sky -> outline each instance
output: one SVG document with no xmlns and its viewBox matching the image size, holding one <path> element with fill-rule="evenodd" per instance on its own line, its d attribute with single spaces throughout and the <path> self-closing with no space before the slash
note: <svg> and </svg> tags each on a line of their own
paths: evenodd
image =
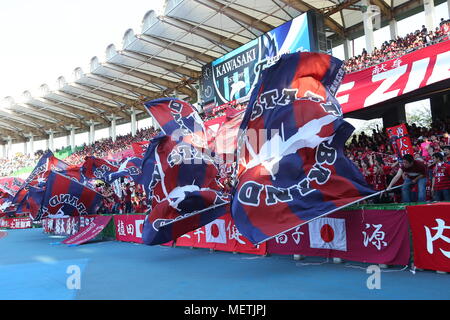
<svg viewBox="0 0 450 320">
<path fill-rule="evenodd" d="M 87 73 L 91 57 L 98 56 L 101 62 L 104 58 L 106 47 L 113 42 L 118 49 L 122 47 L 122 38 L 127 29 L 132 28 L 136 33 L 140 33 L 142 20 L 147 11 L 152 9 L 156 11 L 161 10 L 163 0 L 90 0 L 79 0 L 75 1 L 61 0 L 16 0 L 12 1 L 0 1 L 0 105 L 4 97 L 11 96 L 17 101 L 26 89 L 35 96 L 39 96 L 39 88 L 41 84 L 47 83 L 51 90 L 56 88 L 56 81 L 59 76 L 63 76 L 70 82 L 73 70 L 79 66 Z M 66 138 L 55 138 L 54 143 L 56 148 L 61 148 L 67 144 Z M 34 141 L 34 150 L 46 148 L 45 141 Z M 108 129 L 96 132 L 96 139 L 108 136 Z M 87 132 L 76 138 L 76 142 L 87 142 L 88 138 Z M 15 144 L 12 152 L 23 152 L 23 144 Z M 117 131 L 130 130 L 130 125 L 117 126 Z M 141 127 L 146 125 L 138 123 Z"/>
<path fill-rule="evenodd" d="M 21 0 L 7 1 L 0 1 L 0 105 L 4 97 L 11 96 L 18 100 L 24 91 L 28 89 L 34 96 L 39 96 L 39 86 L 44 83 L 48 84 L 51 90 L 56 88 L 56 79 L 62 75 L 70 82 L 74 68 L 80 67 L 87 73 L 91 57 L 97 56 L 103 62 L 106 48 L 112 42 L 118 49 L 122 47 L 122 37 L 127 29 L 132 28 L 136 33 L 140 33 L 142 20 L 146 12 L 152 9 L 160 10 L 165 0 L 89 0 L 79 0 L 75 1 L 61 0 Z M 424 13 L 420 13 L 398 23 L 399 36 L 402 36 L 411 31 L 411 24 L 418 28 L 425 23 Z M 375 45 L 379 46 L 385 39 L 389 39 L 389 29 L 387 27 L 375 32 Z M 445 2 L 435 8 L 435 20 L 437 24 L 441 17 L 448 18 L 447 4 Z M 354 53 L 359 54 L 365 45 L 363 38 L 354 40 Z M 67 139 L 63 137 L 54 139 L 55 148 L 61 148 L 67 145 Z M 130 133 L 130 123 L 117 127 L 117 134 Z M 89 134 L 85 133 L 76 136 L 77 145 L 87 141 Z M 109 136 L 108 128 L 96 132 L 96 139 Z M 34 141 L 34 150 L 46 148 L 45 141 Z M 334 49 L 333 55 L 343 59 L 343 46 Z M 23 152 L 23 144 L 18 144 L 13 147 L 13 152 Z M 140 120 L 137 128 L 149 126 L 147 120 Z M 350 120 L 356 127 L 363 123 Z"/>
<path fill-rule="evenodd" d="M 75 1 L 61 0 L 16 0 L 12 1 L 0 1 L 0 100 L 7 96 L 20 96 L 26 89 L 35 93 L 41 84 L 47 83 L 51 89 L 55 87 L 56 79 L 63 74 L 69 80 L 75 67 L 81 67 L 86 71 L 92 56 L 98 56 L 102 61 L 107 46 L 112 43 L 121 48 L 123 35 L 128 28 L 132 28 L 136 33 L 140 33 L 142 20 L 146 12 L 161 6 L 162 0 L 131 0 L 127 1 L 109 0 L 79 0 Z"/>
</svg>

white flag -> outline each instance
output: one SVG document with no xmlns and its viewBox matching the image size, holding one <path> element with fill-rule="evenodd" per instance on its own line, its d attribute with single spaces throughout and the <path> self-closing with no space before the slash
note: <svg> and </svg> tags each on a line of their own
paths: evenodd
<svg viewBox="0 0 450 320">
<path fill-rule="evenodd" d="M 345 219 L 328 218 L 320 218 L 309 223 L 310 247 L 313 248 L 326 249 L 330 249 L 342 251 L 347 251 Z"/>
<path fill-rule="evenodd" d="M 206 238 L 206 242 L 211 243 L 217 243 L 226 244 L 227 241 L 226 234 L 225 220 L 221 219 L 216 219 L 210 223 L 206 225 L 205 224 Z"/>
</svg>

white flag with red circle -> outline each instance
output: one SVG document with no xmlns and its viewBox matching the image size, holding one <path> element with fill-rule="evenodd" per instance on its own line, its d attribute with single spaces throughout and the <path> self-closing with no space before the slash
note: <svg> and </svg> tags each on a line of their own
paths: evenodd
<svg viewBox="0 0 450 320">
<path fill-rule="evenodd" d="M 329 249 L 343 251 L 347 251 L 347 241 L 345 223 L 345 219 L 331 218 L 321 218 L 308 223 L 309 228 L 310 244 L 310 248 Z"/>
<path fill-rule="evenodd" d="M 227 237 L 226 233 L 225 220 L 221 219 L 217 219 L 206 225 L 205 226 L 206 242 L 211 243 L 217 243 L 226 244 L 227 242 Z"/>
</svg>

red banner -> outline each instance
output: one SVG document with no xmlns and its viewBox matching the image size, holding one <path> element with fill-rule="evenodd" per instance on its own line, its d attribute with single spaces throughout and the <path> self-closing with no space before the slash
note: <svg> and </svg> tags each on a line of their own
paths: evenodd
<svg viewBox="0 0 450 320">
<path fill-rule="evenodd" d="M 438 203 L 434 204 L 411 206 L 407 206 L 408 216 L 412 234 L 414 253 L 414 265 L 418 268 L 450 272 L 450 203 Z"/>
<path fill-rule="evenodd" d="M 336 96 L 342 107 L 344 113 L 346 113 L 377 104 L 416 90 L 431 84 L 450 78 L 450 41 L 446 41 L 413 52 L 396 59 L 389 60 L 379 64 L 357 72 L 351 73 L 345 76 Z"/>
<path fill-rule="evenodd" d="M 21 229 L 32 228 L 32 221 L 31 219 L 27 217 L 28 218 L 4 218 L 0 219 L 0 228 L 15 229 Z"/>
<path fill-rule="evenodd" d="M 62 235 L 69 236 L 73 235 L 77 233 L 82 229 L 86 227 L 95 219 L 96 215 L 89 215 L 87 216 L 73 216 L 61 218 L 46 218 L 42 219 L 42 225 L 45 233 L 48 233 L 54 235 Z"/>
<path fill-rule="evenodd" d="M 407 128 L 406 129 L 405 123 L 397 126 L 391 127 L 386 129 L 388 137 L 391 142 L 393 148 L 396 152 L 399 157 L 403 157 L 406 153 L 414 156 L 414 152 L 411 140 L 410 139 Z"/>
<path fill-rule="evenodd" d="M 232 219 L 230 214 L 227 214 L 220 218 L 219 218 L 204 226 L 188 233 L 178 238 L 176 241 L 176 246 L 186 246 L 193 247 L 208 248 L 222 251 L 237 252 L 262 255 L 266 254 L 266 244 L 264 243 L 256 247 L 239 232 Z"/>
<path fill-rule="evenodd" d="M 268 241 L 267 248 L 268 253 L 283 254 L 297 254 L 309 256 L 335 257 L 353 261 L 394 265 L 405 265 L 409 264 L 410 252 L 407 214 L 405 210 L 356 210 L 354 211 L 343 211 L 315 220 L 292 231 Z"/>
<path fill-rule="evenodd" d="M 62 243 L 70 245 L 79 245 L 87 242 L 93 239 L 107 226 L 110 221 L 112 217 L 108 216 L 96 215 L 94 220 L 90 222 L 88 226 L 81 228 L 79 232 L 65 239 Z"/>
<path fill-rule="evenodd" d="M 116 230 L 116 240 L 121 241 L 128 242 L 143 243 L 142 238 L 142 233 L 144 220 L 146 216 L 144 215 L 114 215 L 114 222 Z"/>
<path fill-rule="evenodd" d="M 116 240 L 126 242 L 143 243 L 142 237 L 143 225 L 146 215 L 114 215 L 114 221 L 116 233 Z M 172 241 L 167 243 L 163 245 L 172 246 Z"/>
</svg>

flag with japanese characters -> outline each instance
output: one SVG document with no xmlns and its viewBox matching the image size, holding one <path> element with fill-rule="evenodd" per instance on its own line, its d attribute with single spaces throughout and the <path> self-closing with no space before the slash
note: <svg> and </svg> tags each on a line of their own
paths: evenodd
<svg viewBox="0 0 450 320">
<path fill-rule="evenodd" d="M 45 191 L 41 205 L 41 209 L 35 220 L 38 221 L 45 217 L 54 218 L 72 216 L 79 216 L 91 214 L 96 214 L 98 209 L 100 206 L 103 199 L 102 195 L 76 181 L 54 171 L 51 171 L 46 182 Z"/>
<path fill-rule="evenodd" d="M 363 210 L 352 210 L 336 212 L 325 217 L 316 219 L 268 241 L 267 246 L 268 253 L 281 254 L 298 254 L 308 256 L 334 257 L 352 261 L 386 264 L 391 265 L 405 265 L 409 264 L 410 251 L 407 210 L 379 210 L 365 209 Z"/>
<path fill-rule="evenodd" d="M 238 166 L 231 213 L 238 228 L 252 243 L 260 243 L 335 209 L 374 193 L 354 164 L 344 155 L 343 148 L 346 141 L 354 131 L 354 127 L 344 120 L 341 108 L 334 96 L 343 76 L 342 61 L 325 54 L 303 52 L 283 55 L 276 64 L 264 70 L 252 94 L 241 125 L 238 140 Z"/>
<path fill-rule="evenodd" d="M 415 155 L 414 154 L 413 146 L 409 134 L 405 124 L 400 124 L 400 125 L 392 127 L 387 128 L 386 131 L 390 142 L 394 150 L 401 159 L 405 154 Z"/>
<path fill-rule="evenodd" d="M 407 207 L 409 222 L 412 233 L 413 246 L 414 252 L 414 264 L 417 268 L 441 271 L 450 272 L 450 203 L 441 202 L 440 203 L 412 206 Z"/>
</svg>

